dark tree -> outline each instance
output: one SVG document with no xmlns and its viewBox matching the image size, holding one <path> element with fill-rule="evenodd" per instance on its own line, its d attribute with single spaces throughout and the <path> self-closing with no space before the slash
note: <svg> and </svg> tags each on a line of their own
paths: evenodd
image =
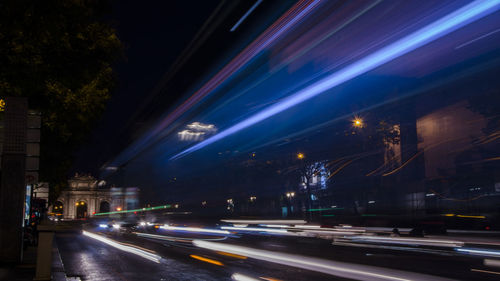
<svg viewBox="0 0 500 281">
<path fill-rule="evenodd" d="M 0 2 L 0 97 L 11 96 L 23 96 L 28 97 L 30 108 L 42 112 L 41 162 L 40 166 L 41 180 L 49 182 L 52 189 L 51 195 L 53 199 L 66 182 L 66 177 L 72 162 L 75 149 L 84 141 L 91 128 L 104 109 L 114 83 L 113 63 L 122 56 L 122 45 L 113 28 L 103 21 L 103 16 L 110 10 L 106 1 L 64 0 L 31 1 L 27 0 L 5 0 Z"/>
</svg>

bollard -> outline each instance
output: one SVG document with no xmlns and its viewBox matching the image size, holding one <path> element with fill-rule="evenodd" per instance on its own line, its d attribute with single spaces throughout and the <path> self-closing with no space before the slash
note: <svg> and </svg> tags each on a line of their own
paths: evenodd
<svg viewBox="0 0 500 281">
<path fill-rule="evenodd" d="M 42 224 L 38 226 L 39 235 L 37 252 L 36 273 L 34 280 L 51 280 L 52 278 L 51 274 L 52 256 L 52 247 L 55 228 L 54 225 L 44 225 Z"/>
</svg>

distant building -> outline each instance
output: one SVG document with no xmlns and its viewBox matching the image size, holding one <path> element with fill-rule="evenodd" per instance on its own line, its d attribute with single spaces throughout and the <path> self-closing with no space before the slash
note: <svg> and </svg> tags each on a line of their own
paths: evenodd
<svg viewBox="0 0 500 281">
<path fill-rule="evenodd" d="M 50 208 L 50 213 L 60 214 L 65 219 L 75 219 L 86 218 L 98 213 L 114 211 L 122 211 L 137 208 L 138 204 L 137 194 L 139 188 L 133 187 L 126 188 L 124 193 L 124 188 L 116 187 L 109 188 L 98 185 L 98 181 L 91 175 L 81 175 L 77 174 L 68 181 L 69 189 L 62 191 L 58 199 Z"/>
</svg>

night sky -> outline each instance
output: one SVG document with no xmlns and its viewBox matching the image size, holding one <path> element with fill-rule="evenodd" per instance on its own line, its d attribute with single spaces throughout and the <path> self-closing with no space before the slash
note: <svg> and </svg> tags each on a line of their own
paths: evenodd
<svg viewBox="0 0 500 281">
<path fill-rule="evenodd" d="M 87 172 L 97 175 L 100 166 L 120 151 L 130 140 L 130 135 L 142 124 L 129 121 L 147 95 L 149 95 L 160 79 L 194 36 L 220 2 L 215 0 L 197 1 L 140 1 L 122 0 L 113 2 L 112 12 L 110 19 L 125 47 L 125 59 L 117 65 L 116 72 L 118 79 L 118 84 L 101 119 L 92 133 L 89 140 L 76 155 L 76 160 L 72 172 Z M 182 95 L 178 93 L 169 93 L 172 103 Z"/>
</svg>

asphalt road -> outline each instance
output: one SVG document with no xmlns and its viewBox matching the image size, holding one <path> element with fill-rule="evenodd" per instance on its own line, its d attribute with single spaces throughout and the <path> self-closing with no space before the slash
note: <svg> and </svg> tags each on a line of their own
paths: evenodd
<svg viewBox="0 0 500 281">
<path fill-rule="evenodd" d="M 124 244 L 151 251 L 161 257 L 161 262 L 157 263 L 134 254 L 116 248 L 78 233 L 58 233 L 56 239 L 67 276 L 77 276 L 85 280 L 231 280 L 231 274 L 239 273 L 263 280 L 349 280 L 339 277 L 250 258 L 233 257 L 194 247 L 191 243 L 166 241 L 139 237 L 126 231 L 92 229 L 105 237 Z M 288 237 L 249 235 L 241 235 L 237 237 L 232 237 L 220 242 L 250 248 L 317 258 L 354 265 L 373 266 L 378 268 L 420 273 L 430 276 L 438 276 L 458 280 L 498 280 L 498 275 L 486 272 L 491 269 L 483 267 L 484 257 L 459 255 L 444 252 L 437 254 L 436 252 L 399 250 L 395 247 L 391 248 L 377 248 L 360 246 L 334 245 L 328 240 L 299 237 Z M 158 231 L 162 235 L 181 235 L 183 234 Z M 209 259 L 209 261 L 193 258 L 193 256 Z M 218 261 L 219 265 L 209 262 Z"/>
<path fill-rule="evenodd" d="M 223 276 L 215 275 L 207 270 L 200 267 L 193 263 L 184 262 L 169 258 L 164 259 L 161 264 L 155 263 L 138 256 L 124 252 L 100 242 L 77 233 L 62 233 L 56 235 L 56 239 L 67 277 L 79 277 L 83 280 L 110 281 L 120 280 L 125 281 L 168 280 L 225 280 Z"/>
</svg>

